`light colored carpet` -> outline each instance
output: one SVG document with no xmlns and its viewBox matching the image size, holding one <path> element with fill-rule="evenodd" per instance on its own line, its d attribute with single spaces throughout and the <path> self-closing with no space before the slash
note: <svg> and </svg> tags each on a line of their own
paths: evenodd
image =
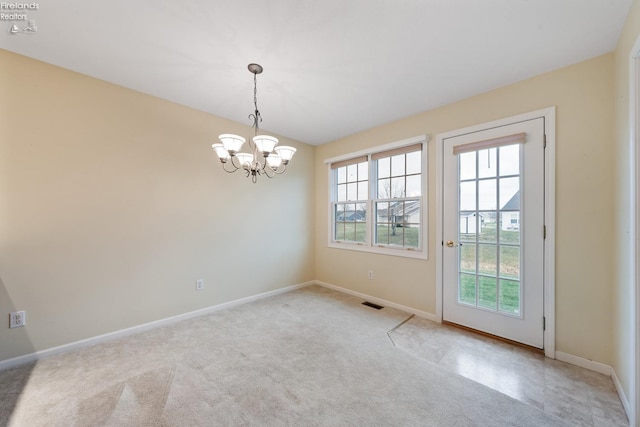
<svg viewBox="0 0 640 427">
<path fill-rule="evenodd" d="M 391 309 L 376 310 L 362 305 L 359 299 L 319 287 L 313 286 L 85 349 L 55 356 L 30 365 L 0 372 L 0 423 L 18 426 L 339 426 L 564 426 L 564 421 L 463 377 L 450 373 L 394 347 L 386 333 L 407 318 L 406 313 Z"/>
</svg>

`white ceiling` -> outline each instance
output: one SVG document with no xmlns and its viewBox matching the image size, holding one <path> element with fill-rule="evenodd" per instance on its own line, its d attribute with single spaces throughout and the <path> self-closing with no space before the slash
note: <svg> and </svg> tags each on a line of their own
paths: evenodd
<svg viewBox="0 0 640 427">
<path fill-rule="evenodd" d="M 264 73 L 258 76 L 258 105 L 263 117 L 262 128 L 306 143 L 321 144 L 382 124 L 612 51 L 615 45 L 632 0 L 187 0 L 183 1 L 119 0 L 58 0 L 40 2 L 38 10 L 26 12 L 37 23 L 37 34 L 9 35 L 9 21 L 0 21 L 6 32 L 0 39 L 0 47 L 21 54 L 249 125 L 248 114 L 253 111 L 253 76 L 246 68 L 251 61 L 263 65 Z"/>
</svg>

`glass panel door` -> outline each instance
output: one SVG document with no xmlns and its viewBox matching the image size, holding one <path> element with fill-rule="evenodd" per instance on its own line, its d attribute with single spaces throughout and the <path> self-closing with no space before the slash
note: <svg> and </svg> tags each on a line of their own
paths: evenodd
<svg viewBox="0 0 640 427">
<path fill-rule="evenodd" d="M 460 220 L 458 240 L 459 244 L 458 303 L 515 316 L 519 316 L 521 312 L 520 261 L 520 180 L 521 144 L 512 145 L 462 153 L 458 157 L 459 216 Z"/>
<path fill-rule="evenodd" d="M 544 119 L 537 118 L 472 132 L 466 132 L 443 139 L 442 276 L 443 320 L 492 334 L 539 348 L 543 348 L 544 254 Z M 484 141 L 499 140 L 518 133 L 526 135 L 523 141 L 491 146 L 477 144 Z M 473 152 L 472 144 L 480 148 Z"/>
</svg>

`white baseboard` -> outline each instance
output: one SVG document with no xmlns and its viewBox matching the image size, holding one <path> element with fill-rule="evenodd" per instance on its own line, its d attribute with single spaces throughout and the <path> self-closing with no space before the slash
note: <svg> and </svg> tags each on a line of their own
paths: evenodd
<svg viewBox="0 0 640 427">
<path fill-rule="evenodd" d="M 588 359 L 562 352 L 556 351 L 555 353 L 556 359 L 568 363 L 606 375 L 611 377 L 616 389 L 621 402 L 628 418 L 632 420 L 631 413 L 631 406 L 617 375 L 613 367 L 605 364 Z"/>
<path fill-rule="evenodd" d="M 142 332 L 196 317 L 208 314 L 225 309 L 241 305 L 268 297 L 288 292 L 297 289 L 309 286 L 316 282 L 313 281 L 303 283 L 286 287 L 231 301 L 182 314 L 139 325 L 86 339 L 55 347 L 6 360 L 0 361 L 0 371 L 24 364 L 32 362 L 57 354 L 91 346 Z"/>
<path fill-rule="evenodd" d="M 613 381 L 622 404 L 625 411 L 628 419 L 632 420 L 631 414 L 632 414 L 631 410 L 631 406 L 629 401 L 619 380 L 615 371 L 612 366 L 611 371 L 611 377 Z"/>
<path fill-rule="evenodd" d="M 355 291 L 317 280 L 313 282 L 318 285 L 344 293 L 361 298 L 379 305 L 393 308 L 413 314 L 419 317 L 427 319 L 438 323 L 437 315 L 399 304 L 386 300 Z"/>
<path fill-rule="evenodd" d="M 610 377 L 613 369 L 610 365 L 608 365 L 588 359 L 566 353 L 558 351 L 555 351 L 555 359 L 568 363 L 603 374 Z"/>
</svg>

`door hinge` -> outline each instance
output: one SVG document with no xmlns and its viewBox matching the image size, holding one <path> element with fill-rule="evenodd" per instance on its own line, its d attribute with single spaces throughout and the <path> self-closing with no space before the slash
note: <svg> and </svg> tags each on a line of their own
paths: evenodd
<svg viewBox="0 0 640 427">
<path fill-rule="evenodd" d="M 543 136 L 543 148 L 546 148 L 547 146 L 547 136 L 545 133 Z"/>
<path fill-rule="evenodd" d="M 545 224 L 543 227 L 543 239 L 546 239 L 547 233 L 547 228 Z"/>
<path fill-rule="evenodd" d="M 546 329 L 546 317 L 543 316 L 543 331 L 547 330 Z"/>
</svg>

